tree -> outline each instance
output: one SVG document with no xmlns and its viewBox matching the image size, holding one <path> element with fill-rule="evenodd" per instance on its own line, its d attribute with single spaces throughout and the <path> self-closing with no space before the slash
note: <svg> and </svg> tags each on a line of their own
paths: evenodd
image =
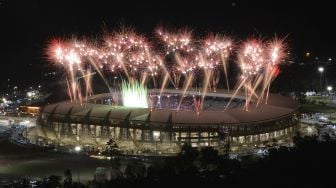
<svg viewBox="0 0 336 188">
<path fill-rule="evenodd" d="M 88 182 L 87 186 L 84 187 L 97 188 L 103 188 L 112 187 L 108 184 L 110 183 L 107 181 L 107 169 L 103 167 L 97 167 L 94 174 L 94 178 L 93 180 Z"/>
<path fill-rule="evenodd" d="M 94 175 L 94 178 L 96 182 L 103 183 L 107 181 L 107 169 L 103 167 L 97 167 Z"/>
<path fill-rule="evenodd" d="M 172 178 L 176 176 L 175 167 L 176 163 L 175 158 L 173 159 L 166 159 L 163 161 L 155 161 L 147 170 L 147 179 L 154 181 L 158 180 L 161 181 L 171 181 Z"/>
<path fill-rule="evenodd" d="M 302 104 L 308 103 L 307 102 L 306 95 L 301 91 L 297 91 L 299 92 L 295 92 L 295 97 L 298 102 Z"/>
<path fill-rule="evenodd" d="M 195 148 L 192 147 L 189 143 L 185 143 L 182 147 L 180 152 L 177 156 L 176 165 L 177 170 L 178 168 L 179 173 L 188 176 L 193 175 L 197 173 L 197 168 L 195 165 L 195 161 L 199 154 L 199 151 Z"/>
<path fill-rule="evenodd" d="M 64 177 L 63 186 L 65 188 L 71 188 L 72 186 L 72 173 L 70 169 L 66 169 L 64 173 Z"/>
<path fill-rule="evenodd" d="M 28 179 L 26 178 L 24 178 L 19 181 L 19 185 L 17 185 L 18 187 L 25 188 L 29 188 L 30 187 L 30 183 Z"/>
<path fill-rule="evenodd" d="M 207 169 L 211 171 L 215 169 L 217 165 L 215 165 L 219 162 L 220 158 L 218 154 L 218 150 L 216 150 L 212 147 L 205 147 L 201 149 L 200 154 L 200 162 L 202 167 Z"/>
<path fill-rule="evenodd" d="M 144 164 L 140 162 L 136 161 L 132 161 L 128 163 L 125 170 L 125 175 L 127 179 L 132 180 L 138 179 L 140 178 L 144 178 L 146 170 L 146 168 Z"/>
<path fill-rule="evenodd" d="M 324 133 L 322 136 L 323 140 L 328 143 L 329 142 L 332 140 L 330 134 L 328 133 Z"/>
<path fill-rule="evenodd" d="M 114 138 L 110 138 L 106 145 L 107 145 L 105 150 L 103 153 L 103 155 L 106 155 L 110 157 L 111 167 L 111 179 L 115 179 L 123 177 L 120 169 L 120 159 L 121 151 L 115 139 Z"/>
<path fill-rule="evenodd" d="M 117 142 L 114 138 L 110 138 L 108 142 L 107 141 L 107 146 L 105 152 L 105 153 L 110 156 L 117 156 L 121 154 L 121 151 L 117 143 Z"/>
<path fill-rule="evenodd" d="M 180 152 L 177 157 L 183 160 L 188 161 L 194 161 L 197 157 L 199 155 L 199 151 L 195 148 L 192 147 L 189 143 L 185 143 L 182 147 Z"/>
<path fill-rule="evenodd" d="M 152 180 L 155 179 L 156 173 L 155 174 L 155 170 L 153 166 L 154 165 L 150 165 L 147 169 L 147 178 Z"/>
<path fill-rule="evenodd" d="M 60 176 L 52 175 L 50 176 L 49 177 L 47 183 L 47 187 L 50 188 L 57 188 L 61 186 L 61 178 Z"/>
</svg>

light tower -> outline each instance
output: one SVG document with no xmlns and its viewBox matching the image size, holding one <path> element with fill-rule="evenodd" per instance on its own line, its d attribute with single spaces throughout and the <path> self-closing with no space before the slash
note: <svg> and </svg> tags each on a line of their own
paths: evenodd
<svg viewBox="0 0 336 188">
<path fill-rule="evenodd" d="M 324 70 L 324 68 L 323 67 L 319 67 L 318 70 L 320 73 L 320 88 L 321 98 L 322 96 L 322 77 Z"/>
</svg>

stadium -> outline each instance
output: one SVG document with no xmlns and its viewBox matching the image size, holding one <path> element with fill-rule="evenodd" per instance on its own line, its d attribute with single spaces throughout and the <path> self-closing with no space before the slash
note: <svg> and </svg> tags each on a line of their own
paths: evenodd
<svg viewBox="0 0 336 188">
<path fill-rule="evenodd" d="M 100 40 L 58 39 L 51 42 L 47 52 L 51 61 L 63 68 L 67 85 L 66 90 L 71 101 L 65 101 L 45 106 L 39 119 L 39 136 L 55 144 L 70 145 L 80 145 L 102 149 L 110 138 L 115 139 L 123 151 L 136 154 L 143 153 L 176 153 L 184 143 L 189 143 L 194 147 L 212 146 L 222 151 L 238 151 L 245 147 L 277 141 L 286 141 L 295 130 L 299 121 L 298 106 L 292 98 L 269 93 L 271 84 L 280 72 L 280 65 L 286 63 L 285 58 L 287 54 L 285 45 L 282 39 L 275 38 L 267 41 L 252 38 L 236 44 L 227 36 L 219 34 L 198 38 L 187 30 L 172 30 L 159 27 L 155 32 L 155 37 L 146 37 L 131 30 L 122 30 L 108 34 Z M 98 75 L 109 92 L 94 95 L 97 82 L 93 81 L 93 75 Z M 229 61 L 232 54 L 234 62 Z"/>
<path fill-rule="evenodd" d="M 45 106 L 42 111 L 38 127 L 38 133 L 40 137 L 55 143 L 65 145 L 78 145 L 103 149 L 110 138 L 114 138 L 118 143 L 119 147 L 125 152 L 137 154 L 144 153 L 159 153 L 166 154 L 179 152 L 181 147 L 185 143 L 189 143 L 194 147 L 212 146 L 224 152 L 229 149 L 233 152 L 238 151 L 245 146 L 251 146 L 268 143 L 275 139 L 284 140 L 291 137 L 299 125 L 298 105 L 292 98 L 275 94 L 269 94 L 268 104 L 261 104 L 257 107 L 252 107 L 247 111 L 243 110 L 245 96 L 237 94 L 227 110 L 222 109 L 228 102 L 231 96 L 227 94 L 215 93 L 208 93 L 204 101 L 204 108 L 199 114 L 192 109 L 193 104 L 192 99 L 196 93 L 188 92 L 185 96 L 185 101 L 180 110 L 176 110 L 174 98 L 177 102 L 182 95 L 176 90 L 166 90 L 164 94 L 158 95 L 153 92 L 153 97 L 161 100 L 155 100 L 152 108 L 136 108 L 120 106 L 112 106 L 113 96 L 109 93 L 91 96 L 86 104 L 66 101 Z M 252 105 L 257 100 L 251 100 Z"/>
</svg>

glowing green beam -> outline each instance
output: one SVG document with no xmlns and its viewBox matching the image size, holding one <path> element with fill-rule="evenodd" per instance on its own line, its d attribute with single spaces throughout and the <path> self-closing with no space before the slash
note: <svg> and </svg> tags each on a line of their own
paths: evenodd
<svg viewBox="0 0 336 188">
<path fill-rule="evenodd" d="M 121 88 L 121 93 L 122 97 L 123 105 L 129 107 L 133 107 L 148 108 L 147 89 L 146 87 L 142 85 L 138 82 L 137 81 L 133 83 L 129 83 L 125 81 L 122 81 Z"/>
</svg>

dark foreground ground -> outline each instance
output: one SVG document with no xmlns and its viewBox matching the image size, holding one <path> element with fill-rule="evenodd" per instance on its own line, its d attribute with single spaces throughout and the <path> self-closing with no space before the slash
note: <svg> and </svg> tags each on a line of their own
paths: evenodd
<svg viewBox="0 0 336 188">
<path fill-rule="evenodd" d="M 63 176 L 65 169 L 69 169 L 74 173 L 74 178 L 78 179 L 77 174 L 78 168 L 79 170 L 80 181 L 86 182 L 92 179 L 95 171 L 96 167 L 105 167 L 109 170 L 109 161 L 103 160 L 97 160 L 81 155 L 56 153 L 51 151 L 47 149 L 43 149 L 36 147 L 25 148 L 12 143 L 4 136 L 0 136 L 0 179 L 14 179 L 18 177 L 27 177 L 31 178 L 48 176 L 52 175 Z"/>
<path fill-rule="evenodd" d="M 78 167 L 80 172 L 80 182 L 86 187 L 103 187 L 138 186 L 142 185 L 151 186 L 209 186 L 213 185 L 220 186 L 228 186 L 235 187 L 239 186 L 276 187 L 335 187 L 336 153 L 336 141 L 326 136 L 324 140 L 320 141 L 315 137 L 304 137 L 296 136 L 294 139 L 295 146 L 292 148 L 283 147 L 276 149 L 270 149 L 268 155 L 263 158 L 248 157 L 244 157 L 239 160 L 228 159 L 219 155 L 213 148 L 204 148 L 200 151 L 194 149 L 187 145 L 183 147 L 181 152 L 175 158 L 169 158 L 154 162 L 149 165 L 139 161 L 122 161 L 123 165 L 115 165 L 115 170 L 122 172 L 121 176 L 115 177 L 110 181 L 110 171 L 111 164 L 117 164 L 117 163 L 109 161 L 91 159 L 87 157 L 68 154 L 62 154 L 44 150 L 40 148 L 23 148 L 11 143 L 4 137 L 0 137 L 0 179 L 19 179 L 23 177 L 33 178 L 34 177 L 48 177 L 51 175 L 61 176 L 59 187 L 62 187 L 64 180 L 64 173 L 65 169 L 70 169 L 72 173 L 72 182 L 78 182 Z M 106 176 L 97 176 L 95 180 L 93 175 L 97 167 L 106 167 L 108 170 Z M 52 187 L 50 184 L 41 187 Z"/>
</svg>

